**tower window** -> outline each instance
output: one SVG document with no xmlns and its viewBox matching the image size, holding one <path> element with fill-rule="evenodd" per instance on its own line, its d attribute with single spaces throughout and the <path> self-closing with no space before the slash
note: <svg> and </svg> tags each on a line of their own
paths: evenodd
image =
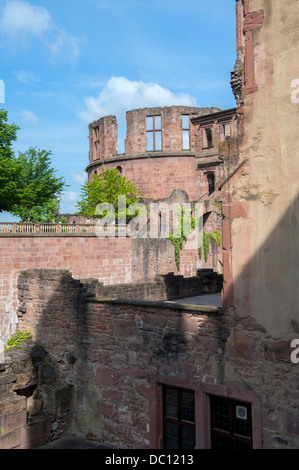
<svg viewBox="0 0 299 470">
<path fill-rule="evenodd" d="M 189 115 L 182 115 L 182 127 L 183 145 L 183 150 L 189 150 L 190 148 L 190 120 Z"/>
<path fill-rule="evenodd" d="M 93 153 L 93 159 L 95 160 L 99 158 L 99 126 L 96 126 L 93 130 Z"/>
<path fill-rule="evenodd" d="M 147 150 L 150 151 L 157 151 L 162 150 L 162 133 L 161 120 L 161 116 L 150 116 L 148 117 L 147 118 Z"/>
</svg>

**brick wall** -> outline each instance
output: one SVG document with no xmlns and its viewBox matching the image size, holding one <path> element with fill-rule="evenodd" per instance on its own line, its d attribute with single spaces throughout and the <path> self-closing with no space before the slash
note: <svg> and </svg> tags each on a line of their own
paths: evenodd
<svg viewBox="0 0 299 470">
<path fill-rule="evenodd" d="M 58 371 L 59 382 L 73 387 L 73 418 L 70 430 L 76 435 L 83 437 L 90 436 L 106 445 L 117 448 L 157 448 L 161 443 L 160 398 L 161 384 L 194 390 L 197 410 L 197 447 L 208 446 L 209 421 L 207 420 L 209 395 L 218 395 L 251 402 L 252 408 L 253 432 L 254 447 L 273 448 L 297 448 L 299 443 L 298 414 L 297 365 L 290 363 L 290 338 L 272 338 L 263 327 L 250 318 L 238 318 L 233 309 L 225 311 L 217 308 L 144 301 L 101 301 L 87 297 L 83 284 L 76 281 L 66 272 L 54 272 L 29 271 L 20 277 L 20 298 L 22 305 L 20 327 L 31 330 L 35 338 L 49 354 L 48 366 Z M 49 406 L 53 407 L 46 387 L 42 387 L 41 392 Z M 42 372 L 39 368 L 39 376 L 51 377 L 48 368 Z"/>
</svg>

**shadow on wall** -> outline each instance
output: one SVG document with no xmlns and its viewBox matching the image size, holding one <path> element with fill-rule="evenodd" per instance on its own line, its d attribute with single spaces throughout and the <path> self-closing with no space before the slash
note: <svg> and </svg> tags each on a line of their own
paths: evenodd
<svg viewBox="0 0 299 470">
<path fill-rule="evenodd" d="M 226 387 L 226 396 L 250 391 L 258 397 L 262 426 L 256 426 L 266 448 L 298 448 L 298 413 L 294 406 L 299 398 L 297 386 L 297 365 L 291 363 L 291 339 L 299 335 L 298 300 L 296 270 L 298 266 L 298 248 L 296 244 L 298 229 L 298 201 L 296 200 L 236 280 L 233 293 L 236 303 L 223 310 L 204 307 L 129 300 L 100 301 L 89 296 L 84 286 L 65 271 L 30 271 L 22 273 L 19 284 L 22 301 L 20 305 L 20 329 L 33 331 L 37 344 L 31 352 L 37 371 L 38 381 L 37 390 L 43 401 L 43 410 L 51 415 L 50 439 L 58 438 L 68 431 L 82 437 L 96 440 L 115 448 L 155 448 L 161 440 L 161 423 L 158 419 L 160 388 L 163 384 L 197 391 L 208 380 L 210 393 L 222 386 Z M 289 246 L 281 244 L 286 237 L 291 241 Z"/>
<path fill-rule="evenodd" d="M 30 352 L 37 373 L 37 386 L 34 392 L 44 402 L 40 414 L 29 418 L 27 429 L 27 442 L 36 442 L 36 429 L 33 424 L 42 418 L 47 419 L 48 439 L 56 439 L 66 433 L 73 433 L 80 437 L 96 440 L 114 447 L 140 448 L 150 439 L 148 430 L 145 425 L 148 421 L 148 394 L 153 397 L 155 389 L 155 379 L 158 374 L 173 374 L 174 368 L 181 384 L 197 372 L 191 352 L 199 344 L 203 363 L 216 350 L 223 350 L 227 334 L 218 317 L 218 308 L 189 306 L 182 307 L 172 303 L 129 300 L 101 301 L 89 297 L 83 283 L 74 280 L 68 272 L 51 270 L 33 270 L 22 273 L 19 280 L 20 298 L 20 329 L 32 331 L 35 342 Z M 211 337 L 207 324 L 209 317 L 213 318 L 215 335 Z M 200 329 L 205 329 L 207 336 L 200 339 Z M 197 310 L 198 318 L 193 317 L 193 310 Z"/>
<path fill-rule="evenodd" d="M 236 308 L 236 312 L 239 317 L 245 317 L 252 316 L 258 323 L 262 324 L 273 337 L 282 337 L 289 334 L 299 333 L 299 293 L 298 289 L 299 281 L 299 245 L 298 241 L 299 229 L 299 198 L 298 196 L 286 212 L 270 235 L 264 241 L 256 253 L 252 254 L 249 261 L 244 267 L 238 277 L 231 283 L 226 284 L 226 276 L 224 276 L 224 286 L 225 298 L 232 299 L 228 306 L 232 305 Z M 247 234 L 248 239 L 244 241 L 244 251 L 248 250 L 248 240 L 256 236 L 255 228 L 251 222 Z M 233 248 L 229 262 L 229 270 L 231 270 L 231 263 L 236 264 L 239 256 Z M 229 235 L 229 243 L 234 242 Z"/>
<path fill-rule="evenodd" d="M 87 291 L 79 281 L 75 281 L 67 271 L 51 270 L 34 270 L 22 272 L 19 278 L 19 329 L 23 331 L 31 331 L 34 341 L 30 350 L 30 354 L 38 385 L 29 398 L 34 400 L 39 399 L 39 412 L 28 410 L 28 420 L 26 432 L 26 443 L 29 447 L 36 442 L 41 443 L 41 432 L 45 441 L 59 438 L 69 426 L 72 412 L 74 384 L 76 383 L 77 371 L 77 363 L 81 363 L 84 357 L 84 352 L 89 340 L 89 325 L 84 307 L 84 295 Z"/>
</svg>

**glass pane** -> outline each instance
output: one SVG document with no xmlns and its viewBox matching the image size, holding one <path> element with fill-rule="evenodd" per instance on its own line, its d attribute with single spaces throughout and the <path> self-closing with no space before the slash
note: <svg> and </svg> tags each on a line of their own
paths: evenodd
<svg viewBox="0 0 299 470">
<path fill-rule="evenodd" d="M 219 399 L 215 399 L 214 402 L 214 421 L 213 426 L 218 429 L 229 431 L 229 405 L 228 401 Z"/>
<path fill-rule="evenodd" d="M 231 442 L 229 438 L 224 436 L 217 435 L 213 435 L 212 438 L 212 449 L 230 449 L 231 447 Z"/>
<path fill-rule="evenodd" d="M 189 129 L 189 115 L 183 115 L 182 118 L 182 125 L 183 129 Z"/>
<path fill-rule="evenodd" d="M 183 131 L 183 149 L 189 149 L 189 131 Z"/>
<path fill-rule="evenodd" d="M 178 425 L 174 423 L 172 423 L 166 422 L 165 439 L 165 448 L 168 449 L 177 449 L 179 448 L 178 437 Z"/>
<path fill-rule="evenodd" d="M 182 419 L 185 420 L 189 421 L 194 422 L 195 413 L 194 410 L 194 393 L 192 392 L 182 392 Z"/>
<path fill-rule="evenodd" d="M 251 418 L 250 407 L 245 404 L 236 404 L 238 405 L 234 405 L 233 409 L 234 417 L 234 433 L 237 434 L 248 437 L 251 437 Z M 237 417 L 237 406 L 240 407 L 242 412 L 244 409 L 244 419 Z M 239 410 L 239 414 L 240 416 L 240 412 Z"/>
<path fill-rule="evenodd" d="M 153 130 L 153 117 L 147 117 L 147 130 Z"/>
<path fill-rule="evenodd" d="M 154 150 L 153 145 L 153 132 L 148 132 L 147 135 L 147 149 L 148 151 L 152 151 Z"/>
<path fill-rule="evenodd" d="M 173 389 L 167 387 L 166 392 L 166 409 L 165 411 L 166 415 L 171 417 L 178 418 L 178 408 L 177 391 Z"/>
<path fill-rule="evenodd" d="M 155 129 L 157 130 L 161 130 L 161 116 L 155 116 Z"/>
<path fill-rule="evenodd" d="M 161 135 L 161 131 L 157 131 L 159 132 L 155 132 L 155 150 L 161 150 L 162 148 L 162 142 Z"/>
<path fill-rule="evenodd" d="M 193 449 L 195 445 L 195 432 L 194 427 L 183 427 L 182 430 L 182 449 Z"/>
</svg>

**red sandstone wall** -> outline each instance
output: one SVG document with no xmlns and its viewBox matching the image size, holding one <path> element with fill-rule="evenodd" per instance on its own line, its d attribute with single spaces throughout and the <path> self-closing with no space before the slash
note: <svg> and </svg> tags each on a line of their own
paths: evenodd
<svg viewBox="0 0 299 470">
<path fill-rule="evenodd" d="M 148 157 L 123 160 L 121 158 L 104 164 L 105 169 L 121 167 L 123 176 L 133 180 L 145 198 L 160 199 L 169 197 L 174 189 L 180 189 L 186 192 L 191 200 L 195 201 L 198 197 L 196 181 L 197 177 L 196 168 L 196 161 L 195 156 L 190 156 L 190 153 L 183 156 L 164 156 L 149 158 Z M 100 170 L 98 167 L 97 171 L 100 175 Z"/>
<path fill-rule="evenodd" d="M 60 379 L 74 385 L 73 428 L 74 434 L 84 437 L 88 436 L 114 448 L 159 448 L 162 442 L 161 424 L 161 384 L 194 390 L 196 407 L 196 448 L 209 448 L 209 395 L 218 395 L 248 402 L 252 404 L 252 421 L 253 447 L 296 449 L 299 443 L 298 410 L 297 365 L 291 363 L 290 337 L 283 340 L 273 339 L 260 324 L 249 318 L 238 318 L 233 310 L 221 311 L 213 307 L 204 309 L 200 307 L 163 304 L 116 302 L 85 301 L 81 296 L 82 286 L 74 282 L 68 272 L 28 272 L 20 277 L 20 299 L 24 305 L 21 313 L 21 325 L 31 330 L 36 338 L 50 354 L 52 367 L 58 366 Z"/>
<path fill-rule="evenodd" d="M 199 265 L 198 249 L 189 249 L 182 253 L 181 268 L 179 273 L 176 268 L 173 244 L 168 240 L 136 240 L 129 238 L 106 238 L 100 239 L 96 237 L 0 237 L 0 263 L 1 267 L 0 284 L 0 320 L 1 338 L 6 340 L 15 330 L 15 314 L 17 307 L 17 281 L 20 271 L 39 268 L 69 270 L 76 279 L 95 278 L 107 285 L 120 284 L 151 279 L 158 274 L 165 274 L 172 272 L 190 277 L 195 275 Z"/>
</svg>

